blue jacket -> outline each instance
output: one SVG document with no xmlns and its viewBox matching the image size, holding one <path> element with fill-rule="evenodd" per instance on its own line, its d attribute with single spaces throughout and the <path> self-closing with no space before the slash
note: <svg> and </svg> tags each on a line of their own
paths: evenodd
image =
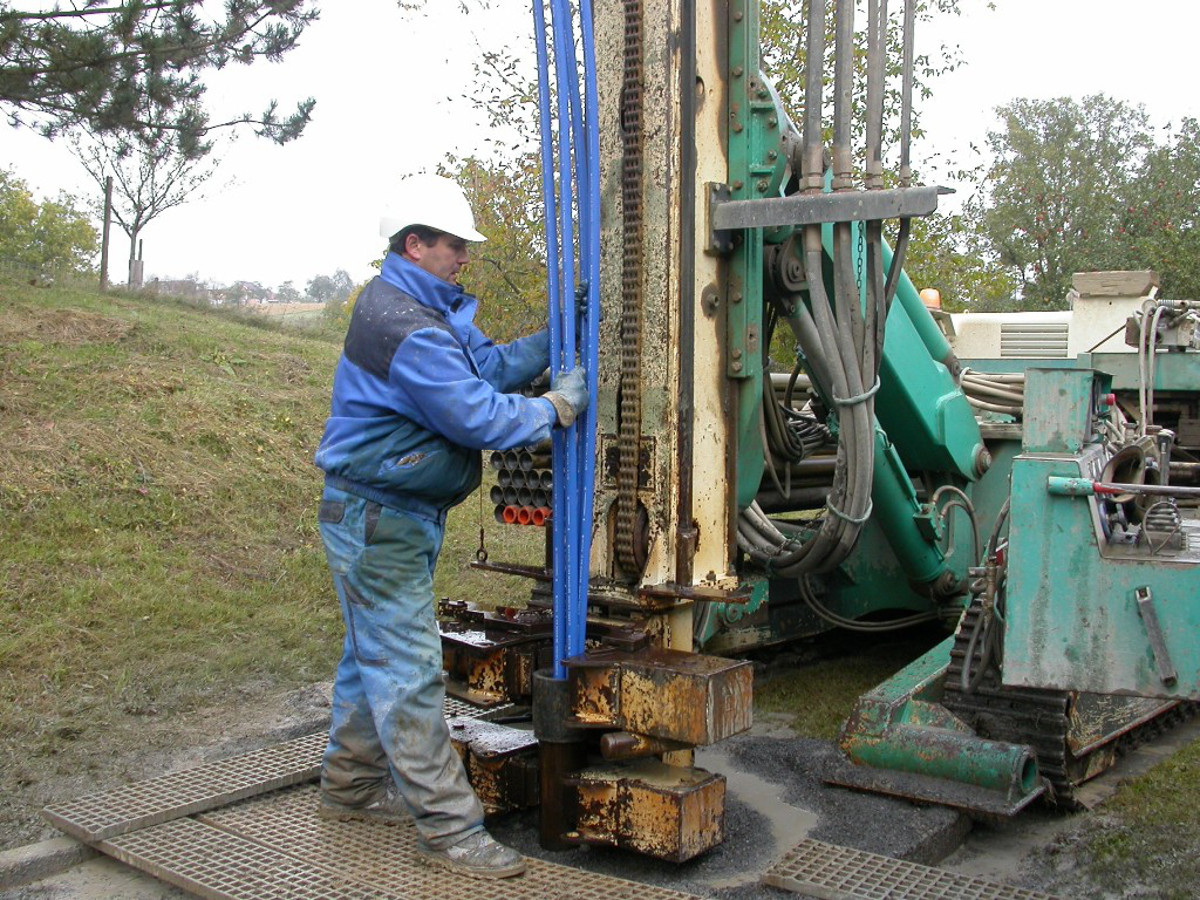
<svg viewBox="0 0 1200 900">
<path fill-rule="evenodd" d="M 557 416 L 550 401 L 508 393 L 526 385 L 548 366 L 549 338 L 546 330 L 506 345 L 496 345 L 473 324 L 478 301 L 459 286 L 437 278 L 397 254 L 388 253 L 380 275 L 370 282 L 357 299 L 341 356 L 335 371 L 330 414 L 314 460 L 332 485 L 388 506 L 436 518 L 468 496 L 481 482 L 481 449 L 500 449 L 535 444 L 548 438 Z"/>
</svg>

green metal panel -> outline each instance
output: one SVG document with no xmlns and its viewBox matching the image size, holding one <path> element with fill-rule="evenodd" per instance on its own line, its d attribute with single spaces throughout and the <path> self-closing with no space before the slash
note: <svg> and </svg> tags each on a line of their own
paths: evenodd
<svg viewBox="0 0 1200 900">
<path fill-rule="evenodd" d="M 876 427 L 875 454 L 872 489 L 873 517 L 879 522 L 893 551 L 910 580 L 923 583 L 934 582 L 945 570 L 945 563 L 936 535 L 932 540 L 919 529 L 915 518 L 923 510 L 908 475 L 882 429 Z"/>
<path fill-rule="evenodd" d="M 972 481 L 978 477 L 977 462 L 984 445 L 972 409 L 945 363 L 953 357 L 948 344 L 905 273 L 901 274 L 896 297 L 888 316 L 880 375 L 881 387 L 876 399 L 877 416 L 907 467 L 928 471 L 951 472 Z M 890 265 L 892 251 L 884 244 L 884 261 Z"/>
<path fill-rule="evenodd" d="M 841 733 L 839 745 L 853 763 L 876 769 L 917 774 L 935 779 L 965 784 L 1000 795 L 1009 805 L 1021 805 L 1040 790 L 1036 761 L 1028 747 L 980 738 L 938 702 L 954 639 L 950 637 L 875 689 L 859 698 Z"/>
<path fill-rule="evenodd" d="M 729 4 L 729 59 L 728 182 L 733 200 L 778 196 L 785 164 L 780 155 L 781 115 L 760 73 L 758 0 L 735 0 Z M 764 467 L 763 450 L 759 421 L 762 392 L 763 230 L 745 229 L 730 259 L 730 275 L 726 301 L 727 329 L 726 375 L 733 380 L 737 391 L 737 502 L 740 509 L 749 506 L 758 491 Z"/>
<path fill-rule="evenodd" d="M 1055 368 L 1037 368 L 1027 370 L 1023 420 L 1023 449 L 1028 452 L 1078 453 L 1086 443 L 1093 442 L 1097 418 L 1101 413 L 1101 395 L 1108 392 L 1108 378 L 1090 370 Z"/>
<path fill-rule="evenodd" d="M 1107 548 L 1094 497 L 1054 495 L 1048 489 L 1050 476 L 1091 478 L 1088 458 L 1021 456 L 1014 462 L 1003 675 L 1005 684 L 1106 693 L 1131 693 L 1155 697 L 1200 699 L 1200 559 L 1194 550 L 1167 556 L 1133 548 Z M 1152 637 L 1138 603 L 1138 590 L 1148 591 L 1164 641 L 1166 660 L 1155 654 Z M 1174 684 L 1164 683 L 1159 668 L 1167 660 L 1178 674 Z M 1188 533 L 1193 545 L 1200 537 L 1193 526 Z"/>
</svg>

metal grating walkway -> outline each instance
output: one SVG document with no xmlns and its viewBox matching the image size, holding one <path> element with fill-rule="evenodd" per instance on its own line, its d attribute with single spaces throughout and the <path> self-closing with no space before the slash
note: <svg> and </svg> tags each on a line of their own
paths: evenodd
<svg viewBox="0 0 1200 900">
<path fill-rule="evenodd" d="M 52 824 L 79 840 L 90 843 L 210 809 L 276 789 L 308 781 L 318 776 L 327 736 L 320 732 L 260 750 L 139 782 L 44 809 L 43 814 Z"/>
<path fill-rule="evenodd" d="M 214 808 L 317 778 L 328 734 L 321 732 L 245 754 L 205 764 L 45 808 L 41 814 L 55 826 L 81 841 L 91 843 Z M 512 708 L 512 704 L 485 710 L 447 696 L 444 706 L 445 717 L 485 717 L 501 715 Z"/>
<path fill-rule="evenodd" d="M 336 875 L 381 896 L 420 900 L 443 900 L 468 892 L 473 900 L 633 900 L 687 900 L 691 895 L 668 889 L 637 883 L 530 858 L 526 875 L 514 879 L 465 881 L 462 877 L 420 864 L 416 855 L 416 829 L 410 824 L 391 827 L 359 822 L 339 823 L 317 817 L 319 798 L 316 786 L 303 786 L 200 816 L 200 822 L 303 861 L 316 869 Z M 112 842 L 121 846 L 125 838 Z"/>
<path fill-rule="evenodd" d="M 308 784 L 192 818 L 184 818 L 98 843 L 97 848 L 117 859 L 209 900 L 260 900 L 286 898 L 299 900 L 444 900 L 469 893 L 473 900 L 694 900 L 692 895 L 583 871 L 531 858 L 524 876 L 502 880 L 471 880 L 422 864 L 416 854 L 416 830 L 410 823 L 392 827 L 369 823 L 331 821 L 318 817 L 319 792 Z"/>
<path fill-rule="evenodd" d="M 762 881 L 769 885 L 823 900 L 1056 900 L 1052 895 L 1009 886 L 875 854 L 805 839 L 764 874 Z"/>
<path fill-rule="evenodd" d="M 321 733 L 48 808 L 42 813 L 59 828 L 124 863 L 208 900 L 443 900 L 468 894 L 476 900 L 699 900 L 688 894 L 584 871 L 531 858 L 525 875 L 501 881 L 471 880 L 422 864 L 416 854 L 416 831 L 411 823 L 390 827 L 366 823 L 329 821 L 318 816 L 319 790 L 307 782 L 317 777 L 327 736 Z M 446 716 L 496 716 L 511 706 L 485 710 L 447 698 Z"/>
</svg>

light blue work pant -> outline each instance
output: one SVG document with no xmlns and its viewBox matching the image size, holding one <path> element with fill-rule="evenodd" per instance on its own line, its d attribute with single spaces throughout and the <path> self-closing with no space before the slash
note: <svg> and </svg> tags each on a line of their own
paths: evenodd
<svg viewBox="0 0 1200 900">
<path fill-rule="evenodd" d="M 443 523 L 376 504 L 335 488 L 326 487 L 320 513 L 320 530 L 346 626 L 344 652 L 337 669 L 333 695 L 330 737 L 323 761 L 321 788 L 331 800 L 349 805 L 369 803 L 381 797 L 389 772 L 413 816 L 423 843 L 434 849 L 444 849 L 483 827 L 484 810 L 469 783 L 461 761 L 451 743 L 443 715 L 444 686 L 441 648 L 433 605 L 432 573 L 443 538 Z"/>
</svg>

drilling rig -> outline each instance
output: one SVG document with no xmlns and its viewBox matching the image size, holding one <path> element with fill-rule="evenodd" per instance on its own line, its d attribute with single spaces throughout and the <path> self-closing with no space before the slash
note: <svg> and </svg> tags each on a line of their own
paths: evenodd
<svg viewBox="0 0 1200 900">
<path fill-rule="evenodd" d="M 724 779 L 693 766 L 693 751 L 751 726 L 752 668 L 736 657 L 754 649 L 840 630 L 880 632 L 931 620 L 946 628 L 945 641 L 859 700 L 839 738 L 846 762 L 830 775 L 834 782 L 993 815 L 1011 815 L 1040 797 L 1062 805 L 1144 730 L 1187 715 L 1200 692 L 1200 546 L 1188 508 L 1198 490 L 1171 477 L 1188 470 L 1174 436 L 1194 419 L 1200 375 L 1194 303 L 1166 301 L 1147 288 L 1128 327 L 1133 354 L 963 362 L 903 270 L 913 220 L 935 211 L 944 189 L 913 184 L 910 157 L 914 1 L 904 5 L 898 147 L 884 147 L 887 0 L 868 0 L 864 22 L 852 0 L 807 2 L 805 96 L 785 105 L 762 68 L 758 0 L 598 2 L 593 20 L 600 241 L 592 290 L 602 305 L 592 418 L 595 475 L 585 540 L 553 541 L 562 497 L 560 447 L 494 454 L 496 519 L 547 527 L 546 566 L 529 568 L 481 558 L 477 566 L 532 580 L 527 609 L 486 611 L 462 601 L 442 603 L 444 657 L 454 693 L 477 704 L 531 706 L 534 731 L 463 719 L 451 726 L 477 791 L 491 810 L 539 806 L 543 845 L 603 844 L 682 862 L 723 840 Z M 564 657 L 552 637 L 566 612 L 553 586 L 556 573 L 570 566 L 584 573 L 582 651 Z M 1181 409 L 1170 422 L 1154 416 L 1156 387 Z M 866 66 L 855 65 L 855 30 L 865 31 Z M 897 179 L 884 178 L 887 152 L 900 161 Z M 864 103 L 856 105 L 854 79 L 865 78 Z"/>
</svg>

